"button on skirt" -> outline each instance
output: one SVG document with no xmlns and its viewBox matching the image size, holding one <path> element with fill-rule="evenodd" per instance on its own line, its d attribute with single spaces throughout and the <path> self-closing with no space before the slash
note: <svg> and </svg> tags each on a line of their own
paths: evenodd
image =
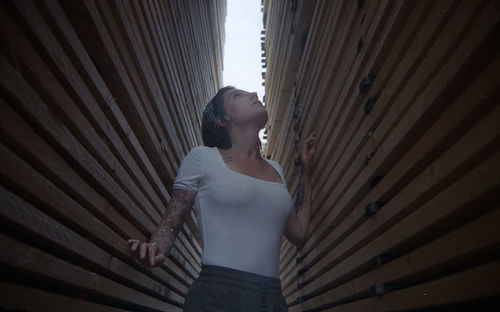
<svg viewBox="0 0 500 312">
<path fill-rule="evenodd" d="M 252 273 L 221 266 L 203 264 L 198 278 L 190 285 L 185 299 L 183 312 L 232 312 L 236 311 L 245 312 L 288 312 L 287 304 L 285 298 L 282 293 L 280 279 Z"/>
</svg>

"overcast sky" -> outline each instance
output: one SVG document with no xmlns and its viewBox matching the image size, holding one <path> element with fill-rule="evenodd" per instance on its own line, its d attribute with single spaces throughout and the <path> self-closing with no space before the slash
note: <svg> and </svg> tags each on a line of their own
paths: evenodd
<svg viewBox="0 0 500 312">
<path fill-rule="evenodd" d="M 231 85 L 250 92 L 257 92 L 259 98 L 263 103 L 264 87 L 262 84 L 262 72 L 267 69 L 262 68 L 261 58 L 261 33 L 263 26 L 261 7 L 261 0 L 227 0 L 227 12 L 225 28 L 225 41 L 223 53 L 223 86 Z"/>
</svg>

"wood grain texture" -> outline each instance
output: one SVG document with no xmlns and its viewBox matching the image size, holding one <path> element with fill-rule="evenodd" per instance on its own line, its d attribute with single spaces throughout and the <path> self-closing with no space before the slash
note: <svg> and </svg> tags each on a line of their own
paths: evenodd
<svg viewBox="0 0 500 312">
<path fill-rule="evenodd" d="M 201 268 L 202 243 L 194 209 L 184 224 L 170 253 L 161 267 L 149 268 L 142 266 L 130 251 L 127 239 L 134 238 L 146 241 L 165 213 L 170 199 L 171 188 L 181 162 L 191 148 L 201 145 L 201 117 L 204 107 L 222 85 L 222 54 L 226 8 L 226 0 L 206 1 L 98 1 L 88 0 L 66 1 L 40 0 L 3 1 L 0 5 L 1 32 L 0 79 L 0 167 L 2 271 L 2 309 L 53 311 L 69 310 L 91 311 L 181 311 L 189 286 L 198 275 Z"/>
<path fill-rule="evenodd" d="M 479 232 L 480 221 L 500 222 L 494 203 L 498 201 L 500 181 L 497 162 L 500 158 L 499 95 L 500 46 L 495 38 L 499 33 L 500 9 L 498 1 L 291 1 L 264 0 L 265 36 L 263 46 L 267 68 L 265 73 L 266 105 L 270 118 L 266 128 L 268 140 L 264 148 L 265 156 L 282 164 L 292 196 L 297 190 L 298 168 L 296 161 L 304 140 L 316 128 L 317 156 L 312 180 L 313 206 L 307 243 L 299 250 L 284 238 L 281 245 L 280 276 L 290 311 L 384 311 L 426 308 L 471 306 L 485 307 L 499 296 L 488 279 L 483 283 L 472 273 L 497 269 L 496 264 L 486 265 L 487 261 L 499 258 L 498 241 L 487 241 L 488 225 Z M 435 290 L 453 280 L 463 283 L 447 294 Z M 476 238 L 460 258 L 458 245 L 466 237 Z M 434 289 L 430 297 L 419 299 L 416 292 L 424 288 Z M 360 84 L 370 74 L 374 81 L 361 93 Z M 367 206 L 377 204 L 379 209 L 370 217 L 366 212 Z M 307 34 L 301 45 L 296 46 L 299 36 L 297 28 Z M 427 264 L 416 270 L 417 257 Z M 469 286 L 471 291 L 461 299 L 461 292 Z"/>
</svg>

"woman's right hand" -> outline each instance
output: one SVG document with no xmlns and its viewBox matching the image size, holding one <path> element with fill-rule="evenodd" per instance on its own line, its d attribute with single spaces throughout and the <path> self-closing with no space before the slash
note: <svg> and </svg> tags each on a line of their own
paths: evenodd
<svg viewBox="0 0 500 312">
<path fill-rule="evenodd" d="M 130 250 L 134 253 L 136 257 L 144 266 L 153 267 L 162 265 L 165 259 L 165 255 L 161 251 L 156 243 L 152 243 L 140 242 L 140 240 L 133 239 L 129 239 L 128 241 L 130 245 Z"/>
</svg>

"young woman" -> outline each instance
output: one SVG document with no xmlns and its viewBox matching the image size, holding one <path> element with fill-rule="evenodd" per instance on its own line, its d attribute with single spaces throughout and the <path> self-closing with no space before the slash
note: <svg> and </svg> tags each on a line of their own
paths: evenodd
<svg viewBox="0 0 500 312">
<path fill-rule="evenodd" d="M 190 285 L 184 304 L 184 312 L 216 311 L 264 311 L 277 312 L 288 311 L 286 302 L 281 290 L 279 275 L 279 264 L 281 240 L 283 233 L 291 243 L 300 246 L 305 244 L 311 208 L 311 176 L 314 165 L 315 131 L 306 140 L 301 151 L 302 162 L 295 205 L 287 189 L 285 177 L 280 164 L 262 157 L 260 151 L 259 131 L 268 121 L 268 112 L 255 94 L 229 86 L 221 89 L 205 108 L 202 123 L 202 136 L 204 145 L 192 148 L 182 162 L 173 185 L 172 195 L 165 215 L 147 243 L 133 239 L 129 240 L 131 250 L 145 266 L 157 266 L 162 264 L 173 245 L 177 234 L 194 204 L 203 243 L 202 267 L 199 277 Z"/>
</svg>

